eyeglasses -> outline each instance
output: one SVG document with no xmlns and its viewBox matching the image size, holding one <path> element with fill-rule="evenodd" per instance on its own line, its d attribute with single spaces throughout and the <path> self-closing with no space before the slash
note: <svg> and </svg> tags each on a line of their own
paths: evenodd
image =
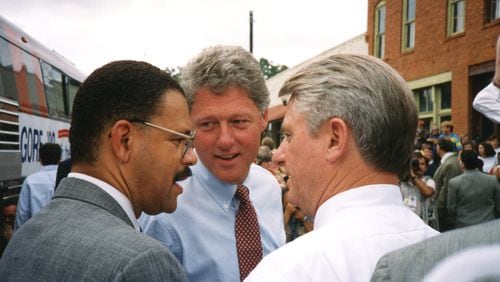
<svg viewBox="0 0 500 282">
<path fill-rule="evenodd" d="M 134 123 L 139 123 L 167 132 L 184 138 L 185 140 L 184 144 L 184 148 L 182 152 L 182 158 L 184 158 L 187 152 L 193 147 L 193 143 L 196 133 L 195 131 L 192 131 L 189 135 L 170 129 L 161 126 L 145 121 L 138 119 L 131 119 L 133 120 L 129 120 L 129 122 Z"/>
</svg>

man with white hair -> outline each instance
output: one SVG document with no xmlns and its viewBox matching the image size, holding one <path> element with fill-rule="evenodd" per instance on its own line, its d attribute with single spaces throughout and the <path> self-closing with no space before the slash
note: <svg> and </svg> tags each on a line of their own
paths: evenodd
<svg viewBox="0 0 500 282">
<path fill-rule="evenodd" d="M 400 176 L 409 171 L 417 125 L 417 111 L 411 91 L 398 73 L 380 60 L 368 55 L 335 55 L 313 64 L 292 76 L 280 90 L 280 96 L 290 96 L 282 127 L 284 138 L 274 156 L 275 161 L 283 163 L 290 177 L 289 202 L 299 206 L 309 217 L 314 218 L 314 230 L 304 235 L 267 256 L 262 261 L 248 277 L 247 281 L 368 281 L 379 258 L 388 252 L 439 234 L 430 228 L 415 214 L 404 206 L 398 185 Z"/>
</svg>

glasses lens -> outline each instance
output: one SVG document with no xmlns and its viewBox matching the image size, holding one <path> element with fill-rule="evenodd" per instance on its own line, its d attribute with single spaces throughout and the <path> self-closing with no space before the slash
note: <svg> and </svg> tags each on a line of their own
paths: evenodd
<svg viewBox="0 0 500 282">
<path fill-rule="evenodd" d="M 185 147 L 182 155 L 182 158 L 184 158 L 188 151 L 193 147 L 194 137 L 194 133 L 193 133 L 190 139 L 187 139 L 184 144 Z"/>
</svg>

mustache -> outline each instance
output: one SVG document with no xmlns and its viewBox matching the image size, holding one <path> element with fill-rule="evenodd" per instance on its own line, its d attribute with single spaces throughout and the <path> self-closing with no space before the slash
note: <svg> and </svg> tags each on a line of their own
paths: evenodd
<svg viewBox="0 0 500 282">
<path fill-rule="evenodd" d="M 174 180 L 174 182 L 176 182 L 184 180 L 191 176 L 192 176 L 192 172 L 190 168 L 188 167 L 185 168 L 185 169 L 175 175 Z"/>
</svg>

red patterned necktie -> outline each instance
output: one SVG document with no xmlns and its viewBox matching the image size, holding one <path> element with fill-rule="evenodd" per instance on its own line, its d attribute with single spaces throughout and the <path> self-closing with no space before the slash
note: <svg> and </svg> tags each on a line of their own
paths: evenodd
<svg viewBox="0 0 500 282">
<path fill-rule="evenodd" d="M 238 185 L 235 196 L 240 200 L 240 203 L 236 218 L 235 229 L 237 250 L 240 275 L 240 280 L 243 281 L 254 268 L 255 268 L 262 258 L 262 247 L 259 227 L 255 210 L 250 200 L 248 188 L 242 185 Z"/>
</svg>

